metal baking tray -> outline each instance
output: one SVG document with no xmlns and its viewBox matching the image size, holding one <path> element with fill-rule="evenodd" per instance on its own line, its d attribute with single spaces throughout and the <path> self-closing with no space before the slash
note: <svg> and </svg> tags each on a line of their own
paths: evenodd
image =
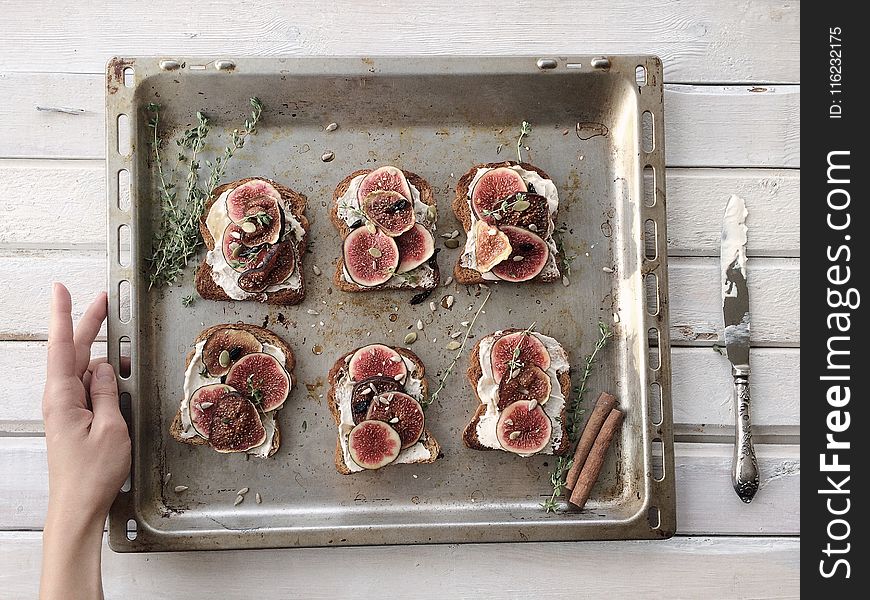
<svg viewBox="0 0 870 600">
<path fill-rule="evenodd" d="M 374 544 L 666 538 L 675 532 L 675 510 L 666 259 L 662 64 L 653 56 L 546 56 L 489 58 L 457 57 L 196 59 L 183 57 L 112 59 L 107 69 L 107 94 L 110 317 L 108 327 L 110 361 L 117 366 L 122 352 L 131 353 L 131 373 L 119 382 L 133 440 L 132 478 L 111 509 L 109 542 L 116 552 Z M 587 405 L 604 389 L 618 396 L 627 417 L 585 511 L 544 512 L 539 505 L 550 493 L 551 456 L 523 459 L 507 453 L 472 451 L 462 445 L 461 432 L 477 405 L 464 374 L 468 356 L 462 358 L 438 401 L 427 410 L 427 424 L 443 447 L 443 458 L 433 464 L 397 466 L 343 477 L 332 465 L 336 430 L 325 403 L 327 370 L 344 351 L 375 340 L 398 346 L 419 317 L 426 325 L 412 349 L 423 359 L 433 387 L 451 361 L 444 345 L 482 299 L 479 287 L 440 286 L 430 299 L 456 296 L 452 310 L 409 304 L 410 293 L 347 294 L 331 288 L 331 273 L 340 254 L 340 239 L 326 216 L 334 185 L 356 168 L 395 163 L 428 179 L 439 203 L 439 233 L 461 228 L 449 208 L 457 179 L 474 164 L 514 157 L 521 121 L 533 124 L 525 157 L 551 174 L 561 199 L 557 224 L 566 224 L 565 247 L 575 258 L 567 288 L 561 284 L 496 285 L 475 330 L 476 336 L 537 321 L 537 330 L 557 337 L 570 352 L 575 385 L 596 338 L 599 319 L 613 323 L 615 335 L 593 371 Z M 176 137 L 203 109 L 214 124 L 206 154 L 220 151 L 228 134 L 248 112 L 249 97 L 258 96 L 266 107 L 258 133 L 236 156 L 225 177 L 268 176 L 307 195 L 313 245 L 305 260 L 307 299 L 296 307 L 198 300 L 186 308 L 181 297 L 193 293 L 193 266 L 178 287 L 148 290 L 145 262 L 158 216 L 145 105 L 159 102 L 163 130 Z M 203 327 L 238 320 L 268 326 L 295 348 L 298 385 L 279 417 L 283 441 L 277 456 L 264 460 L 178 444 L 167 433 L 181 396 L 185 352 Z M 438 258 L 445 280 L 462 249 L 442 251 Z M 234 507 L 237 488 L 250 487 L 246 502 Z M 326 150 L 336 153 L 332 163 L 320 160 Z M 174 492 L 176 484 L 190 486 L 182 495 Z"/>
</svg>

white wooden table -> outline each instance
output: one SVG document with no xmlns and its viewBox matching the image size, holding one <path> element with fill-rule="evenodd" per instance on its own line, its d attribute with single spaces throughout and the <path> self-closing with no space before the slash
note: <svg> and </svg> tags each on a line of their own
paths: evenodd
<svg viewBox="0 0 870 600">
<path fill-rule="evenodd" d="M 0 598 L 29 598 L 36 594 L 47 483 L 40 407 L 50 281 L 68 282 L 79 311 L 105 284 L 104 65 L 111 55 L 200 55 L 212 58 L 273 55 L 656 53 L 664 60 L 674 398 L 679 535 L 668 542 L 521 544 L 326 549 L 145 555 L 104 554 L 105 586 L 108 598 L 194 598 L 269 596 L 317 598 L 360 597 L 496 597 L 515 598 L 608 597 L 794 597 L 798 596 L 799 506 L 799 5 L 792 0 L 611 1 L 599 7 L 569 0 L 427 3 L 413 10 L 398 2 L 317 1 L 253 0 L 122 0 L 112 7 L 60 0 L 6 1 L 0 25 L 0 175 L 5 187 L 0 204 L 0 364 L 7 385 L 0 407 Z M 749 209 L 753 336 L 752 365 L 755 433 L 762 476 L 761 489 L 752 505 L 742 505 L 729 486 L 733 408 L 728 363 L 711 348 L 721 337 L 718 277 L 718 240 L 722 210 L 732 192 L 745 197 Z M 79 114 L 38 109 L 82 108 Z"/>
</svg>

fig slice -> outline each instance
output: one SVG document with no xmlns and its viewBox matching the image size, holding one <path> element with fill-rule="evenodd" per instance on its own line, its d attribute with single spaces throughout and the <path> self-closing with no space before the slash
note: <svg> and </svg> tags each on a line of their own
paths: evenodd
<svg viewBox="0 0 870 600">
<path fill-rule="evenodd" d="M 512 250 L 511 255 L 492 269 L 493 274 L 503 280 L 513 282 L 521 282 L 531 280 L 543 271 L 549 258 L 549 248 L 542 238 L 536 234 L 522 228 L 511 226 L 504 226 L 500 228 L 508 237 Z"/>
<path fill-rule="evenodd" d="M 392 237 L 396 237 L 410 230 L 414 225 L 416 221 L 413 204 L 408 198 L 397 192 L 389 190 L 374 190 L 362 199 L 361 208 L 368 218 L 385 233 Z"/>
<path fill-rule="evenodd" d="M 487 272 L 510 256 L 512 249 L 508 236 L 497 228 L 481 220 L 476 222 L 473 229 L 477 270 L 482 273 Z"/>
<path fill-rule="evenodd" d="M 262 262 L 268 250 L 268 246 L 257 246 L 253 247 L 245 245 L 242 240 L 245 234 L 238 225 L 230 222 L 227 226 L 222 237 L 222 251 L 225 259 L 232 269 L 238 272 L 243 272 L 253 268 L 257 265 Z"/>
<path fill-rule="evenodd" d="M 551 219 L 549 209 L 549 205 L 546 197 L 532 193 L 518 193 L 506 199 L 508 209 L 499 212 L 498 226 L 515 226 L 527 229 L 543 237 L 549 232 Z"/>
<path fill-rule="evenodd" d="M 268 206 L 271 200 L 277 201 L 281 200 L 281 195 L 270 183 L 259 179 L 253 179 L 233 189 L 228 195 L 226 201 L 228 217 L 236 224 L 241 224 L 252 206 Z"/>
<path fill-rule="evenodd" d="M 496 433 L 499 444 L 507 451 L 523 455 L 535 454 L 545 449 L 549 443 L 552 431 L 551 421 L 542 408 L 535 403 L 522 401 L 512 403 L 503 410 L 497 423 Z M 535 408 L 528 409 L 533 403 Z"/>
<path fill-rule="evenodd" d="M 396 167 L 392 166 L 384 166 L 374 170 L 367 174 L 361 182 L 358 191 L 358 200 L 363 207 L 363 200 L 372 192 L 376 190 L 392 191 L 396 192 L 410 201 L 412 200 L 410 189 L 407 179 L 402 171 Z"/>
<path fill-rule="evenodd" d="M 419 223 L 395 239 L 398 248 L 400 261 L 396 273 L 404 273 L 412 270 L 420 266 L 430 259 L 435 254 L 435 244 L 433 236 L 427 228 Z"/>
<path fill-rule="evenodd" d="M 222 453 L 241 452 L 249 450 L 262 444 L 266 438 L 266 430 L 263 425 L 256 407 L 246 398 L 235 392 L 224 395 L 213 408 L 211 414 L 209 442 L 215 450 Z"/>
<path fill-rule="evenodd" d="M 235 392 L 232 388 L 224 384 L 210 384 L 199 388 L 194 391 L 189 400 L 189 411 L 191 423 L 195 432 L 201 437 L 209 440 L 210 432 L 211 418 L 214 411 L 220 400 L 225 396 Z"/>
<path fill-rule="evenodd" d="M 231 364 L 245 355 L 262 351 L 262 344 L 254 335 L 247 331 L 235 328 L 222 328 L 209 335 L 202 348 L 202 362 L 210 376 L 221 377 L 229 371 Z"/>
<path fill-rule="evenodd" d="M 296 257 L 294 244 L 286 240 L 267 248 L 265 253 L 255 267 L 243 272 L 238 281 L 239 287 L 246 292 L 255 293 L 263 291 L 270 286 L 282 283 L 288 279 L 296 269 Z"/>
<path fill-rule="evenodd" d="M 399 251 L 395 240 L 384 233 L 380 231 L 371 232 L 367 227 L 359 227 L 351 232 L 344 241 L 343 255 L 346 270 L 353 282 L 365 287 L 373 287 L 387 282 L 393 275 L 399 264 Z"/>
<path fill-rule="evenodd" d="M 472 191 L 471 204 L 475 214 L 480 218 L 489 218 L 487 212 L 495 209 L 505 199 L 519 192 L 527 192 L 527 184 L 515 170 L 505 167 L 498 167 L 488 171 L 479 178 Z"/>
<path fill-rule="evenodd" d="M 377 396 L 387 392 L 398 391 L 402 389 L 402 384 L 391 377 L 370 377 L 356 383 L 353 388 L 351 396 L 351 407 L 354 424 L 357 424 L 366 419 L 366 415 L 373 399 Z"/>
<path fill-rule="evenodd" d="M 283 365 L 272 355 L 260 352 L 246 355 L 233 364 L 226 376 L 225 383 L 234 388 L 247 397 L 263 412 L 270 412 L 282 406 L 288 397 L 291 387 L 291 380 Z"/>
<path fill-rule="evenodd" d="M 501 382 L 503 376 L 511 367 L 511 361 L 518 367 L 534 365 L 545 371 L 550 367 L 550 357 L 544 345 L 535 335 L 523 331 L 508 334 L 501 337 L 493 344 L 491 351 L 491 361 L 495 382 Z"/>
<path fill-rule="evenodd" d="M 541 405 L 545 404 L 549 399 L 552 390 L 552 386 L 549 375 L 537 365 L 529 364 L 512 373 L 508 373 L 508 377 L 503 377 L 499 385 L 497 407 L 503 409 L 517 401 L 529 401 L 534 400 Z"/>
<path fill-rule="evenodd" d="M 348 439 L 348 447 L 351 458 L 356 464 L 365 469 L 378 469 L 394 461 L 398 456 L 401 450 L 401 440 L 398 432 L 385 422 L 377 420 L 364 420 L 350 431 Z"/>
<path fill-rule="evenodd" d="M 269 183 L 261 180 L 252 180 L 234 189 L 227 197 L 226 203 L 228 216 L 233 223 L 239 226 L 243 233 L 243 243 L 248 246 L 255 246 L 263 244 L 273 244 L 278 242 L 282 226 L 282 214 L 279 203 L 281 199 L 280 193 Z"/>
<path fill-rule="evenodd" d="M 400 437 L 402 449 L 410 447 L 417 443 L 423 433 L 424 425 L 424 412 L 418 401 L 409 395 L 401 392 L 389 392 L 376 397 L 371 403 L 366 416 L 366 420 L 377 420 L 386 422 L 397 431 Z"/>
<path fill-rule="evenodd" d="M 358 349 L 351 357 L 348 363 L 348 375 L 352 381 L 362 381 L 371 377 L 384 377 L 391 378 L 397 381 L 403 381 L 407 374 L 407 368 L 400 354 L 392 348 L 381 344 L 371 344 Z"/>
</svg>

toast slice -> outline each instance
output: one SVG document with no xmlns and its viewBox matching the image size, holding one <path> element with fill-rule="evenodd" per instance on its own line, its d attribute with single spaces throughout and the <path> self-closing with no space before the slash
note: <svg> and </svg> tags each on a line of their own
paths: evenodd
<svg viewBox="0 0 870 600">
<path fill-rule="evenodd" d="M 413 282 L 394 277 L 382 285 L 368 287 L 349 280 L 345 275 L 345 264 L 343 252 L 339 259 L 333 278 L 333 285 L 340 290 L 352 293 L 381 290 L 394 290 L 421 291 L 434 289 L 440 282 L 440 272 L 436 258 L 437 251 L 427 263 L 432 270 L 431 276 L 426 277 L 424 281 Z M 366 175 L 375 169 L 360 169 L 351 173 L 340 182 L 334 191 L 329 213 L 330 219 L 343 241 L 353 230 L 338 214 L 340 200 L 348 190 L 356 177 Z M 407 181 L 419 191 L 421 202 L 427 206 L 438 207 L 431 188 L 426 180 L 414 173 L 406 170 L 401 170 Z M 434 222 L 429 232 L 435 239 Z"/>
<path fill-rule="evenodd" d="M 459 179 L 456 189 L 456 193 L 451 205 L 457 219 L 461 222 L 467 238 L 471 231 L 475 220 L 469 202 L 469 195 L 470 187 L 478 169 L 492 169 L 502 167 L 518 166 L 527 171 L 536 172 L 542 179 L 552 179 L 545 171 L 529 163 L 513 161 L 503 161 L 478 164 L 472 167 Z M 461 265 L 462 255 L 454 267 L 453 276 L 457 282 L 467 285 L 492 283 L 500 280 L 485 279 L 480 271 Z M 555 261 L 551 265 L 529 281 L 534 282 L 551 282 L 561 279 L 561 273 Z M 549 235 L 543 241 L 548 242 L 553 235 Z M 550 244 L 552 252 L 554 246 Z"/>
<path fill-rule="evenodd" d="M 462 438 L 466 447 L 477 450 L 500 450 L 483 444 L 479 438 L 477 431 L 477 427 L 481 418 L 485 413 L 487 408 L 479 396 L 477 388 L 478 381 L 483 377 L 483 373 L 480 362 L 481 350 L 481 343 L 486 340 L 500 337 L 513 333 L 525 331 L 516 327 L 504 330 L 497 334 L 491 334 L 480 339 L 474 346 L 470 355 L 467 375 L 477 406 L 475 413 L 463 432 Z M 564 427 L 566 420 L 571 391 L 570 368 L 560 373 L 557 373 L 558 381 L 562 394 L 566 400 L 561 409 L 557 418 Z M 553 454 L 561 455 L 569 448 L 570 441 L 563 428 L 563 434 L 558 445 L 554 449 Z"/>
<path fill-rule="evenodd" d="M 275 291 L 249 294 L 247 298 L 232 298 L 224 288 L 216 281 L 213 270 L 204 257 L 195 274 L 195 286 L 198 293 L 202 298 L 219 301 L 232 301 L 242 299 L 254 300 L 270 304 L 289 305 L 299 304 L 305 297 L 305 285 L 303 265 L 303 259 L 307 249 L 309 224 L 305 214 L 307 200 L 306 196 L 270 179 L 262 177 L 248 177 L 224 184 L 216 188 L 206 202 L 199 222 L 201 234 L 208 252 L 214 250 L 216 241 L 207 225 L 207 218 L 212 207 L 222 194 L 250 181 L 257 180 L 266 181 L 280 193 L 282 209 L 290 213 L 301 225 L 304 235 L 295 243 L 296 270 L 299 276 L 299 285 L 294 289 L 283 289 Z"/>
<path fill-rule="evenodd" d="M 339 429 L 335 447 L 334 456 L 335 465 L 338 472 L 345 475 L 362 471 L 343 450 L 341 436 L 347 434 L 342 432 L 341 428 L 342 422 L 341 408 L 337 394 L 338 388 L 347 376 L 347 361 L 359 348 L 342 355 L 335 363 L 328 374 L 328 382 L 330 386 L 327 398 L 327 404 L 337 428 Z M 441 447 L 428 428 L 425 427 L 418 443 L 421 448 L 420 452 L 421 456 L 410 460 L 402 460 L 402 454 L 390 465 L 401 464 L 419 464 L 432 463 L 441 456 Z M 428 382 L 425 377 L 425 368 L 419 357 L 409 350 L 398 347 L 393 349 L 414 366 L 409 371 L 409 377 L 419 378 L 421 389 L 421 398 L 428 397 Z M 416 448 L 412 446 L 409 450 Z"/>
<path fill-rule="evenodd" d="M 290 393 L 297 383 L 294 375 L 295 363 L 295 356 L 292 350 L 286 342 L 269 330 L 258 326 L 242 323 L 231 324 L 227 323 L 212 326 L 202 331 L 194 340 L 194 348 L 187 354 L 185 362 L 185 373 L 197 354 L 196 347 L 200 342 L 204 342 L 211 334 L 225 328 L 239 329 L 250 333 L 262 343 L 275 346 L 281 350 L 285 357 L 284 367 L 290 378 L 291 386 Z M 208 445 L 208 440 L 199 436 L 185 437 L 180 405 L 169 428 L 172 437 L 178 442 L 195 446 Z M 272 414 L 275 418 L 275 431 L 267 456 L 275 455 L 280 446 L 281 440 L 280 427 L 275 410 Z"/>
</svg>

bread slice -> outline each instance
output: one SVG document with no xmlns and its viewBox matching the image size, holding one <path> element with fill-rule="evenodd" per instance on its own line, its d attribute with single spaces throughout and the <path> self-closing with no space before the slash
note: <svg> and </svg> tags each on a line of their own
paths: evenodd
<svg viewBox="0 0 870 600">
<path fill-rule="evenodd" d="M 341 425 L 340 409 L 336 397 L 336 389 L 340 373 L 345 367 L 347 358 L 360 348 L 356 348 L 340 357 L 334 364 L 328 374 L 328 382 L 330 386 L 327 398 L 327 405 L 337 428 Z M 419 464 L 432 463 L 441 456 L 441 447 L 428 428 L 425 427 L 420 439 L 428 453 L 426 457 L 410 462 L 400 464 Z M 419 357 L 409 350 L 402 348 L 394 348 L 399 354 L 413 362 L 414 369 L 409 373 L 422 380 L 422 389 L 423 397 L 428 396 L 428 382 L 425 378 L 425 368 Z M 345 461 L 340 439 L 340 430 L 336 440 L 334 455 L 335 466 L 338 472 L 345 475 L 353 473 Z"/>
<path fill-rule="evenodd" d="M 469 358 L 469 365 L 467 371 L 467 377 L 470 383 L 477 404 L 477 408 L 470 422 L 463 431 L 463 441 L 467 448 L 478 450 L 497 450 L 482 444 L 477 435 L 477 426 L 480 419 L 486 411 L 486 407 L 482 402 L 477 392 L 477 384 L 483 375 L 480 363 L 480 346 L 482 341 L 491 336 L 485 336 L 475 344 Z M 558 375 L 558 379 L 562 394 L 566 400 L 559 416 L 564 431 L 567 424 L 567 411 L 571 392 L 570 369 Z M 554 450 L 554 455 L 561 455 L 569 448 L 570 441 L 567 435 L 563 434 L 559 444 Z M 522 329 L 512 328 L 503 330 L 498 336 L 493 336 L 497 339 L 511 333 L 525 331 Z"/>
<path fill-rule="evenodd" d="M 291 387 L 291 394 L 297 383 L 294 375 L 295 363 L 295 356 L 292 350 L 286 342 L 269 330 L 262 327 L 241 323 L 228 323 L 215 325 L 204 330 L 195 338 L 193 346 L 205 340 L 214 332 L 225 328 L 230 328 L 243 330 L 252 334 L 262 343 L 267 343 L 281 349 L 285 356 L 284 367 L 290 377 Z M 208 445 L 208 440 L 198 436 L 187 438 L 182 437 L 183 429 L 180 405 L 170 426 L 170 435 L 178 442 L 191 445 Z M 275 418 L 276 431 L 269 451 L 268 456 L 274 455 L 280 447 L 281 438 L 279 422 L 276 413 Z M 194 348 L 186 355 L 185 366 L 185 373 L 196 353 Z"/>
<path fill-rule="evenodd" d="M 215 248 L 215 241 L 206 224 L 206 218 L 213 204 L 226 190 L 234 188 L 253 180 L 261 180 L 269 183 L 278 191 L 285 205 L 299 222 L 305 233 L 302 240 L 297 241 L 296 249 L 297 268 L 301 278 L 301 284 L 298 290 L 287 289 L 274 292 L 260 292 L 249 299 L 271 304 L 288 305 L 298 305 L 305 297 L 305 285 L 303 265 L 303 259 L 307 248 L 309 223 L 305 215 L 307 200 L 306 196 L 265 177 L 248 177 L 218 186 L 206 202 L 199 222 L 201 235 L 209 252 Z M 195 286 L 198 293 L 202 298 L 219 301 L 235 301 L 213 280 L 211 268 L 204 257 L 196 272 L 195 279 Z"/>
<path fill-rule="evenodd" d="M 430 259 L 434 271 L 433 276 L 434 283 L 427 286 L 421 285 L 416 285 L 406 281 L 388 282 L 379 286 L 361 286 L 344 278 L 344 260 L 342 251 L 333 278 L 333 285 L 340 290 L 353 293 L 388 289 L 394 290 L 422 291 L 436 288 L 440 280 L 440 271 L 436 260 Z M 374 169 L 361 169 L 353 172 L 347 176 L 339 183 L 334 192 L 329 214 L 331 221 L 340 234 L 342 241 L 349 235 L 352 230 L 338 215 L 338 206 L 340 198 L 346 193 L 352 181 L 356 176 L 369 174 Z M 420 193 L 420 201 L 429 206 L 437 206 L 432 190 L 427 181 L 418 175 L 406 170 L 401 170 L 406 178 Z"/>
<path fill-rule="evenodd" d="M 462 223 L 467 237 L 472 227 L 472 214 L 468 200 L 469 187 L 478 169 L 519 166 L 525 170 L 537 172 L 542 178 L 551 179 L 545 171 L 529 163 L 513 161 L 502 161 L 489 163 L 477 164 L 467 171 L 458 181 L 455 196 L 452 202 L 452 208 L 458 220 Z M 484 283 L 489 284 L 495 281 L 484 279 L 481 273 L 473 269 L 462 266 L 458 260 L 454 268 L 453 274 L 456 281 L 462 284 L 468 285 Z M 551 282 L 561 278 L 561 274 L 557 272 L 548 272 L 546 268 L 537 276 L 529 281 Z"/>
</svg>

